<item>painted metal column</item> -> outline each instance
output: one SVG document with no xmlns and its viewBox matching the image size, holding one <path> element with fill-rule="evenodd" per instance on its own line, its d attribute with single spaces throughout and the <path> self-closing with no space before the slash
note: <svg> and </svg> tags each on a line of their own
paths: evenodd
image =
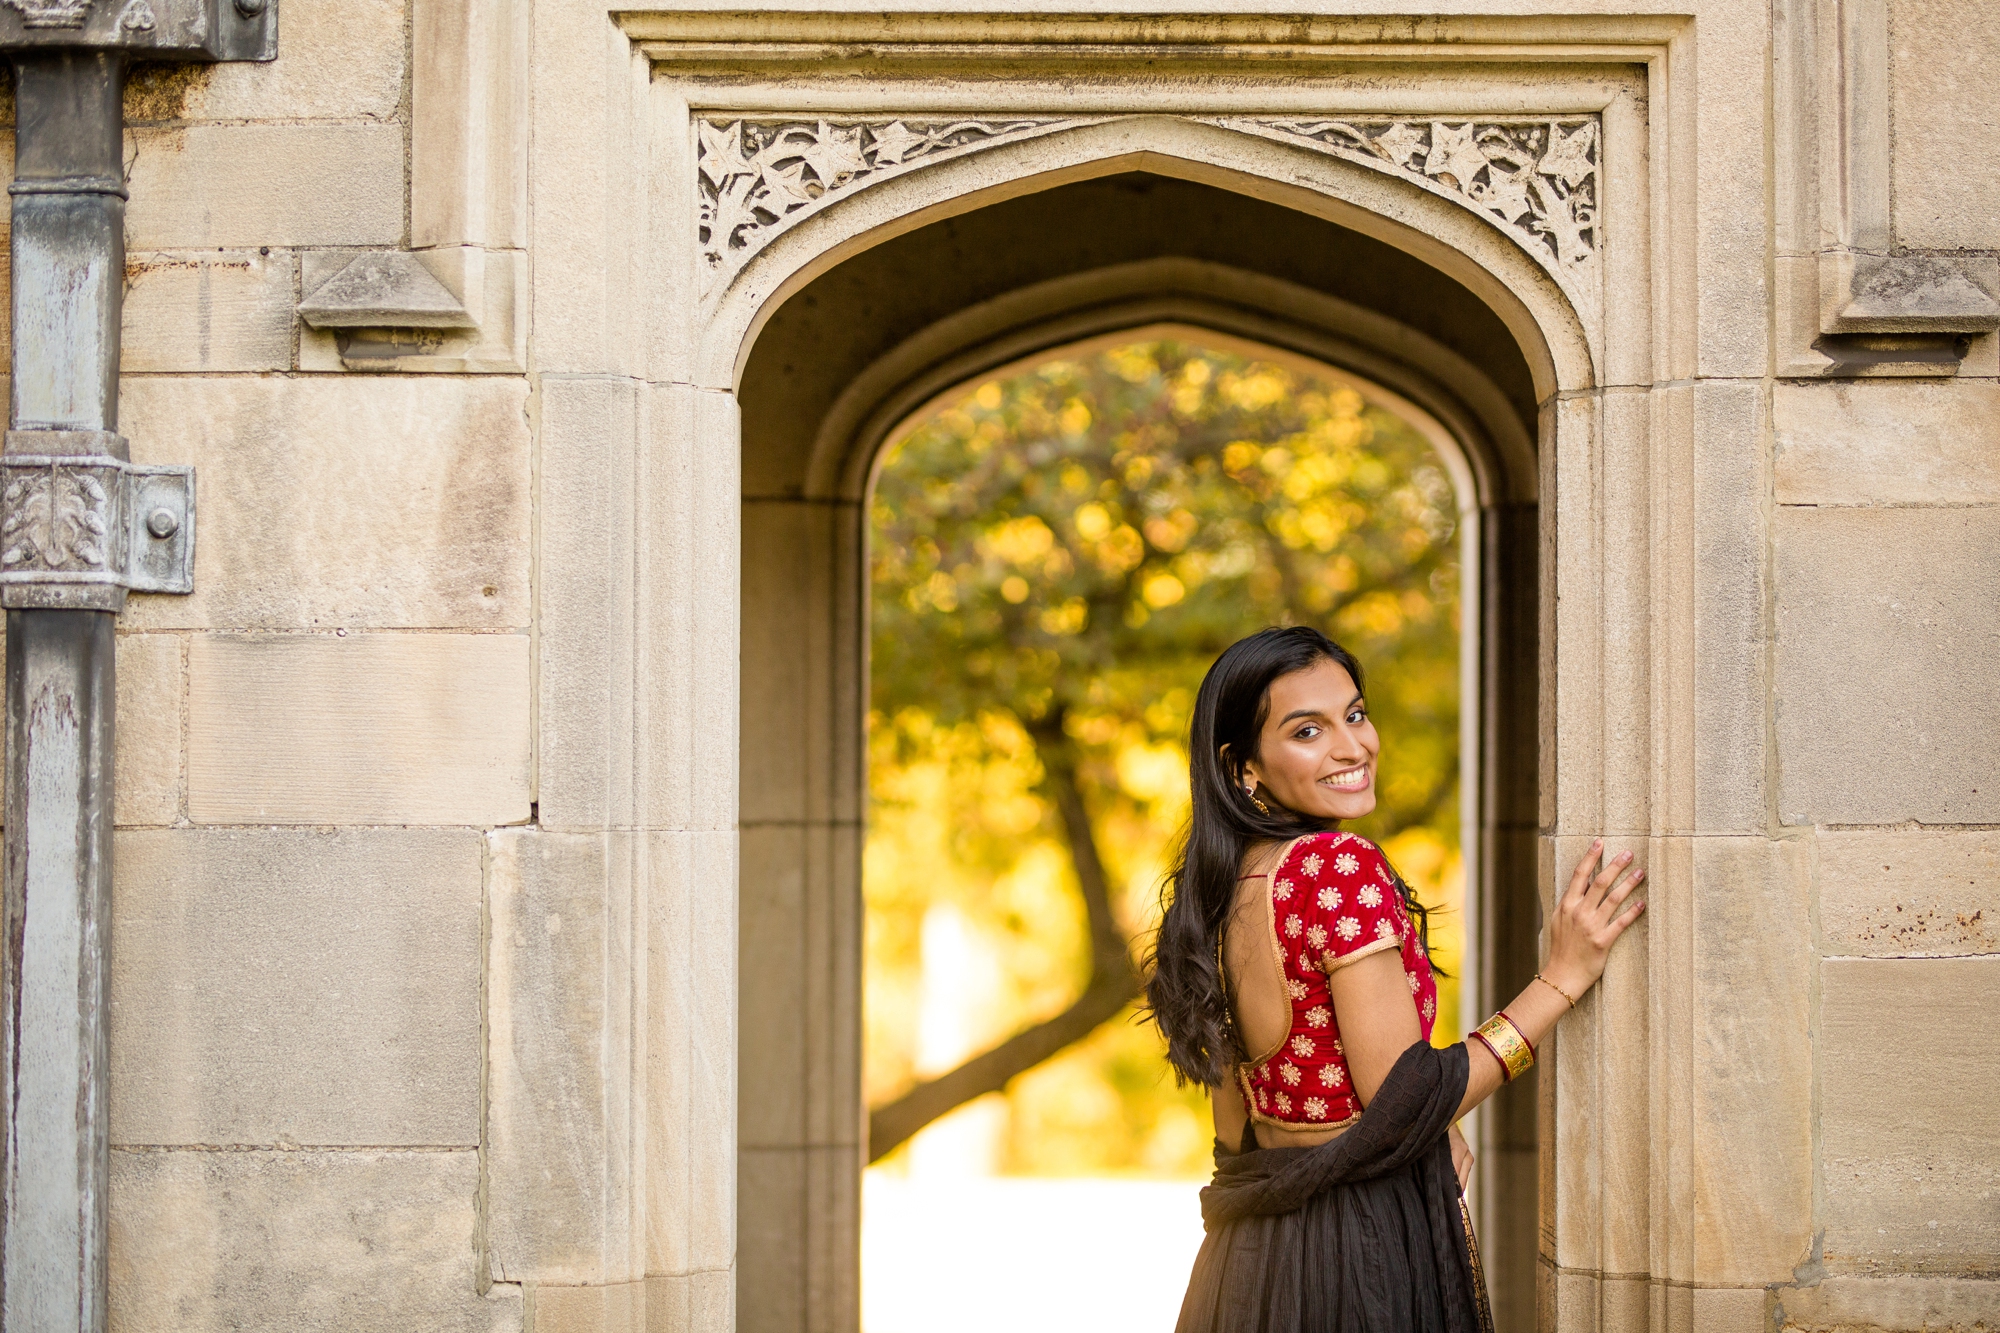
<svg viewBox="0 0 2000 1333">
<path fill-rule="evenodd" d="M 12 368 L 9 428 L 0 452 L 0 605 L 5 607 L 6 690 L 4 867 L 0 896 L 0 1333 L 101 1333 L 107 1322 L 108 1030 L 115 711 L 114 624 L 129 591 L 192 591 L 193 477 L 186 467 L 134 467 L 118 427 L 118 379 L 125 260 L 122 95 L 131 59 L 272 59 L 276 25 L 266 0 L 3 0 L 0 39 L 16 70 L 16 176 L 11 186 Z"/>
<path fill-rule="evenodd" d="M 6 599 L 7 759 L 4 884 L 0 924 L 7 962 L 0 974 L 0 1081 L 7 1110 L 5 1172 L 0 1181 L 0 1322 L 6 1330 L 87 1331 L 104 1328 L 108 1084 L 107 1007 L 114 737 L 114 623 L 126 589 L 112 584 L 75 584 Z M 12 200 L 13 366 L 7 454 L 126 456 L 116 432 L 125 194 L 121 167 L 122 94 L 128 60 L 122 51 L 57 50 L 16 56 L 18 136 Z M 105 544 L 87 522 L 92 510 L 51 497 L 50 532 L 35 535 L 46 545 Z M 84 603 L 89 609 L 12 609 L 22 601 Z M 0 548 L 14 547 L 18 532 L 0 533 Z"/>
</svg>

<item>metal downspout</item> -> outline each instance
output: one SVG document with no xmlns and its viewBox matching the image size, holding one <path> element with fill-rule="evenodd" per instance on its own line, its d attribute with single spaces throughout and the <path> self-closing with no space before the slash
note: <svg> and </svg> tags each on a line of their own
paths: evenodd
<svg viewBox="0 0 2000 1333">
<path fill-rule="evenodd" d="M 0 48 L 15 67 L 16 159 L 11 195 L 12 347 L 10 421 L 0 459 L 0 605 L 5 607 L 6 694 L 4 844 L 0 882 L 0 1333 L 103 1333 L 107 1322 L 108 1032 L 115 710 L 114 625 L 129 591 L 192 592 L 193 472 L 182 466 L 135 466 L 117 429 L 126 193 L 122 157 L 122 94 L 131 61 L 271 60 L 276 56 L 276 0 L 5 0 L 0 3 Z"/>
<path fill-rule="evenodd" d="M 6 759 L 4 889 L 0 917 L 6 964 L 0 986 L 0 1080 L 7 1108 L 5 1173 L 0 1182 L 0 1320 L 7 1333 L 95 1333 L 106 1326 L 107 1031 L 115 693 L 114 627 L 124 588 L 86 583 L 69 595 L 90 608 L 6 610 Z M 12 201 L 12 389 L 6 455 L 126 457 L 124 440 L 116 435 L 126 193 L 122 182 L 122 95 L 128 64 L 121 51 L 56 50 L 16 53 L 17 145 Z M 44 546 L 91 541 L 90 509 L 52 494 Z M 12 514 L 0 547 L 20 539 Z"/>
</svg>

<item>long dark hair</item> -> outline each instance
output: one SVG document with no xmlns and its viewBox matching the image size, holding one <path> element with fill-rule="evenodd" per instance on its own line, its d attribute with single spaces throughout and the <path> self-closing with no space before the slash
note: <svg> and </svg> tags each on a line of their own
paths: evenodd
<svg viewBox="0 0 2000 1333">
<path fill-rule="evenodd" d="M 1257 843 L 1286 841 L 1327 828 L 1270 800 L 1262 810 L 1244 792 L 1243 764 L 1257 755 L 1272 681 L 1329 659 L 1343 667 L 1361 690 L 1364 674 L 1356 657 L 1314 627 L 1293 626 L 1263 630 L 1230 646 L 1208 670 L 1196 698 L 1189 739 L 1191 811 L 1175 863 L 1164 880 L 1162 921 L 1149 952 L 1146 1009 L 1165 1037 L 1177 1084 L 1219 1085 L 1229 1079 L 1232 1066 L 1246 1057 L 1234 1039 L 1218 958 L 1218 947 L 1247 850 Z M 1427 914 L 1394 868 L 1390 871 L 1405 906 L 1417 922 L 1428 954 Z"/>
</svg>

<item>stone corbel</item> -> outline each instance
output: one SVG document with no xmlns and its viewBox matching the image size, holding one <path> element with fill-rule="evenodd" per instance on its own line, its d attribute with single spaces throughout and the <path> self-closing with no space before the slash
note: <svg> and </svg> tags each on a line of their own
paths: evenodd
<svg viewBox="0 0 2000 1333">
<path fill-rule="evenodd" d="M 1836 48 L 1839 59 L 1825 62 L 1820 133 L 1831 151 L 1821 153 L 1822 244 L 1808 271 L 1797 274 L 1817 290 L 1780 292 L 1796 326 L 1811 318 L 1811 332 L 1790 355 L 1784 373 L 1835 376 L 1946 376 L 1958 374 L 1976 340 L 1983 340 L 1990 360 L 1992 335 L 2000 326 L 2000 261 L 1991 257 L 1904 252 L 1895 243 L 1891 197 L 1890 59 L 1887 0 L 1822 0 L 1819 41 Z"/>
<path fill-rule="evenodd" d="M 127 591 L 187 594 L 193 589 L 194 479 L 192 467 L 133 465 L 123 437 L 102 431 L 8 431 L 0 463 L 0 605 L 10 608 L 122 611 Z"/>
<path fill-rule="evenodd" d="M 515 344 L 519 332 L 514 313 L 515 275 L 511 264 L 488 265 L 485 252 L 457 248 L 434 251 L 319 252 L 302 255 L 301 278 L 306 295 L 297 308 L 306 329 L 301 342 L 301 366 L 309 370 L 424 372 L 518 372 L 524 363 Z"/>
</svg>

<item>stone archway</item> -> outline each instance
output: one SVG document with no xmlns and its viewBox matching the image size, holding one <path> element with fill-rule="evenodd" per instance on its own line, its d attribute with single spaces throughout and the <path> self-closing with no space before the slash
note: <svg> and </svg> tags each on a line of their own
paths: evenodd
<svg viewBox="0 0 2000 1333">
<path fill-rule="evenodd" d="M 1523 350 L 1509 321 L 1458 279 L 1390 242 L 1240 188 L 1242 176 L 1178 158 L 1174 175 L 1156 151 L 1096 158 L 1092 169 L 1038 175 L 916 227 L 881 226 L 831 263 L 808 261 L 748 318 L 739 383 L 743 454 L 743 642 L 738 1324 L 747 1330 L 850 1329 L 855 1325 L 859 1178 L 866 1124 L 859 1097 L 860 893 L 866 630 L 863 508 L 874 462 L 890 432 L 931 398 L 975 376 L 1090 338 L 1170 323 L 1317 361 L 1406 406 L 1458 468 L 1463 507 L 1478 544 L 1467 552 L 1467 790 L 1465 844 L 1477 903 L 1470 1003 L 1486 1007 L 1524 982 L 1534 962 L 1540 635 L 1536 442 L 1558 373 Z M 1480 1125 L 1489 1262 L 1511 1328 L 1533 1322 L 1537 1176 L 1534 1092 L 1513 1088 Z M 788 234 L 744 267 L 738 283 L 761 284 L 760 263 L 796 262 Z M 1561 310 L 1560 293 L 1529 272 L 1529 292 Z"/>
</svg>

